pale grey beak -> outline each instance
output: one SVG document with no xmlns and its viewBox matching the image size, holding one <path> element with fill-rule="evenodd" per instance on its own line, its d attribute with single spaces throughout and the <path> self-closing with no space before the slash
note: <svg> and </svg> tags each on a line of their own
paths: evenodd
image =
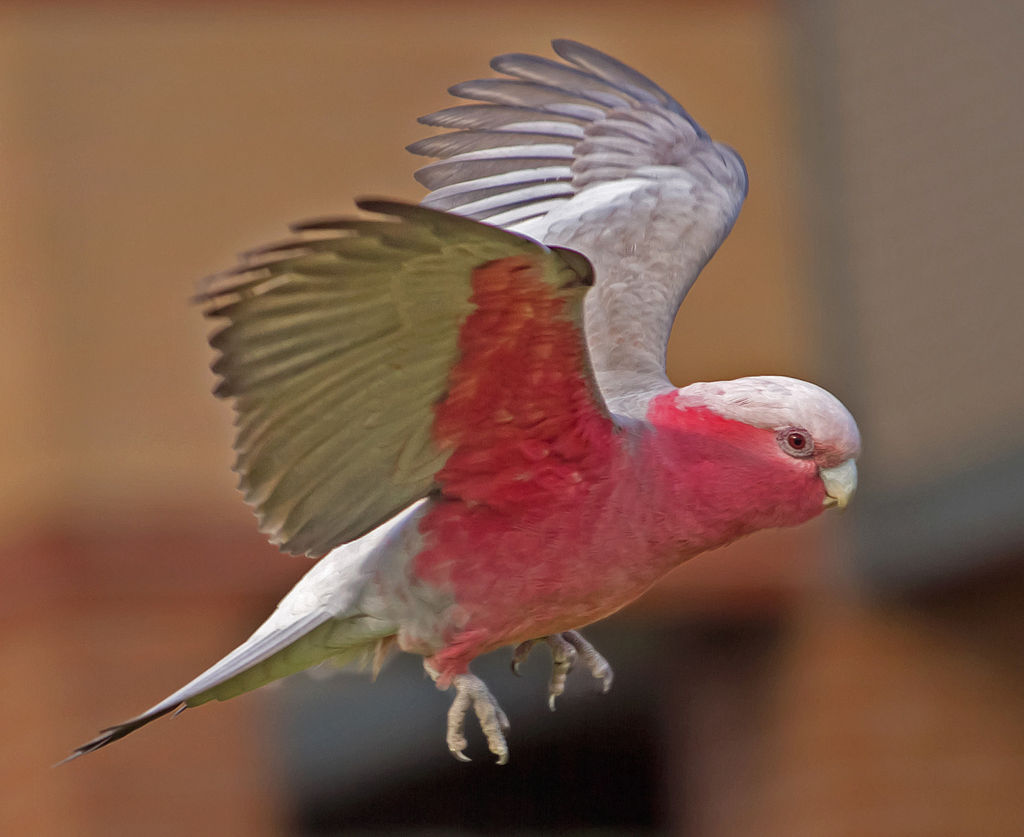
<svg viewBox="0 0 1024 837">
<path fill-rule="evenodd" d="M 824 502 L 825 507 L 837 507 L 841 509 L 846 507 L 854 494 L 857 486 L 857 472 L 855 460 L 850 459 L 835 467 L 820 470 L 819 475 L 825 487 L 826 495 Z"/>
</svg>

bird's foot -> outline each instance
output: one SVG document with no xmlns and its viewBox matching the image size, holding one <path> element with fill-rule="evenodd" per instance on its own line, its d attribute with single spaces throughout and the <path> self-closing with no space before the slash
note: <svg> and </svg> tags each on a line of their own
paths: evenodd
<svg viewBox="0 0 1024 837">
<path fill-rule="evenodd" d="M 613 671 L 606 659 L 579 633 L 575 631 L 565 632 L 523 642 L 513 650 L 512 671 L 517 674 L 520 665 L 527 657 L 534 646 L 539 642 L 544 642 L 550 647 L 552 655 L 552 672 L 548 686 L 548 706 L 554 712 L 556 698 L 564 693 L 566 678 L 579 660 L 592 676 L 602 682 L 602 690 L 605 694 L 610 690 L 613 680 Z"/>
<path fill-rule="evenodd" d="M 507 717 L 482 680 L 473 674 L 454 675 L 451 682 L 457 692 L 448 713 L 446 741 L 451 754 L 458 760 L 467 762 L 471 759 L 464 753 L 467 743 L 464 733 L 466 716 L 470 707 L 475 712 L 491 752 L 497 757 L 497 764 L 507 764 L 509 749 L 504 733 L 510 726 Z"/>
</svg>

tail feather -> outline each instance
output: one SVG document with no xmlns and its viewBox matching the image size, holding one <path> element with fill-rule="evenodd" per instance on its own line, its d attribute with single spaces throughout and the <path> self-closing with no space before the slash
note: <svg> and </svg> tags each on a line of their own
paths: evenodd
<svg viewBox="0 0 1024 837">
<path fill-rule="evenodd" d="M 165 706 L 161 704 L 134 718 L 103 730 L 93 739 L 78 747 L 69 755 L 53 766 L 58 766 L 71 761 L 81 756 L 99 749 L 113 742 L 122 738 L 153 720 L 175 710 L 175 715 L 187 707 L 186 703 L 182 702 L 176 705 Z"/>
<path fill-rule="evenodd" d="M 315 564 L 282 600 L 268 619 L 242 644 L 176 692 L 139 715 L 102 731 L 98 736 L 74 750 L 64 761 L 69 761 L 108 745 L 163 715 L 214 700 L 224 700 L 328 660 L 344 665 L 374 659 L 375 670 L 387 655 L 398 627 L 391 620 L 363 612 L 358 603 L 382 549 L 388 546 L 390 536 L 411 519 L 419 503 L 358 541 L 341 546 Z"/>
<path fill-rule="evenodd" d="M 244 643 L 183 687 L 138 716 L 103 730 L 95 738 L 75 749 L 61 764 L 101 748 L 127 735 L 154 720 L 170 712 L 197 705 L 213 699 L 226 699 L 302 669 L 310 665 L 308 654 L 303 653 L 283 665 L 270 660 L 333 618 L 331 613 L 315 611 L 285 627 L 272 627 L 269 620 Z M 249 672 L 256 675 L 246 677 Z M 270 665 L 260 666 L 269 661 Z"/>
</svg>

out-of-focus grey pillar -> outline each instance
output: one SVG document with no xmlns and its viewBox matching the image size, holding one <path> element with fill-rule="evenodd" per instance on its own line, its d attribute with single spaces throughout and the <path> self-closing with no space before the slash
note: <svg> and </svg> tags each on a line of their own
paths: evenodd
<svg viewBox="0 0 1024 837">
<path fill-rule="evenodd" d="M 805 105 L 803 131 L 819 273 L 832 310 L 843 310 L 842 318 L 827 323 L 832 366 L 860 423 L 864 438 L 860 496 L 849 516 L 854 568 L 860 580 L 877 589 L 899 590 L 954 578 L 1024 553 L 1024 244 L 1020 187 L 1024 180 L 1024 110 L 1022 106 L 1024 6 L 1019 3 L 912 0 L 847 3 L 834 1 L 794 3 L 796 69 Z"/>
</svg>

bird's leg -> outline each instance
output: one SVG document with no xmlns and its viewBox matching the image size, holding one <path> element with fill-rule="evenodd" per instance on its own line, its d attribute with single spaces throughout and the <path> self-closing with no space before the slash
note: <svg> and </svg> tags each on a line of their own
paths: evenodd
<svg viewBox="0 0 1024 837">
<path fill-rule="evenodd" d="M 552 654 L 552 672 L 548 686 L 548 698 L 549 708 L 554 711 L 556 698 L 564 693 L 566 678 L 577 662 L 581 661 L 593 677 L 602 681 L 602 691 L 606 693 L 610 690 L 613 679 L 613 672 L 607 660 L 577 631 L 568 631 L 560 634 L 554 634 L 539 639 L 527 640 L 516 647 L 513 652 L 512 665 L 513 672 L 518 674 L 519 666 L 538 642 L 543 641 L 550 647 Z"/>
<path fill-rule="evenodd" d="M 576 664 L 578 657 L 576 649 L 568 640 L 564 634 L 554 634 L 544 638 L 551 650 L 552 658 L 552 670 L 548 688 L 548 705 L 550 710 L 554 712 L 556 698 L 564 693 L 566 678 Z"/>
<path fill-rule="evenodd" d="M 446 743 L 453 756 L 460 761 L 469 762 L 470 758 L 464 754 L 467 743 L 464 733 L 466 716 L 470 707 L 475 712 L 491 752 L 496 756 L 498 765 L 508 763 L 509 749 L 504 733 L 510 726 L 508 718 L 482 680 L 469 673 L 452 677 L 451 684 L 456 691 L 447 719 Z M 436 681 L 437 673 L 425 663 L 426 672 Z"/>
<path fill-rule="evenodd" d="M 562 637 L 572 645 L 576 651 L 581 662 L 593 677 L 601 681 L 602 692 L 607 693 L 612 687 L 614 676 L 612 667 L 599 651 L 577 631 L 569 631 L 562 634 Z"/>
</svg>

